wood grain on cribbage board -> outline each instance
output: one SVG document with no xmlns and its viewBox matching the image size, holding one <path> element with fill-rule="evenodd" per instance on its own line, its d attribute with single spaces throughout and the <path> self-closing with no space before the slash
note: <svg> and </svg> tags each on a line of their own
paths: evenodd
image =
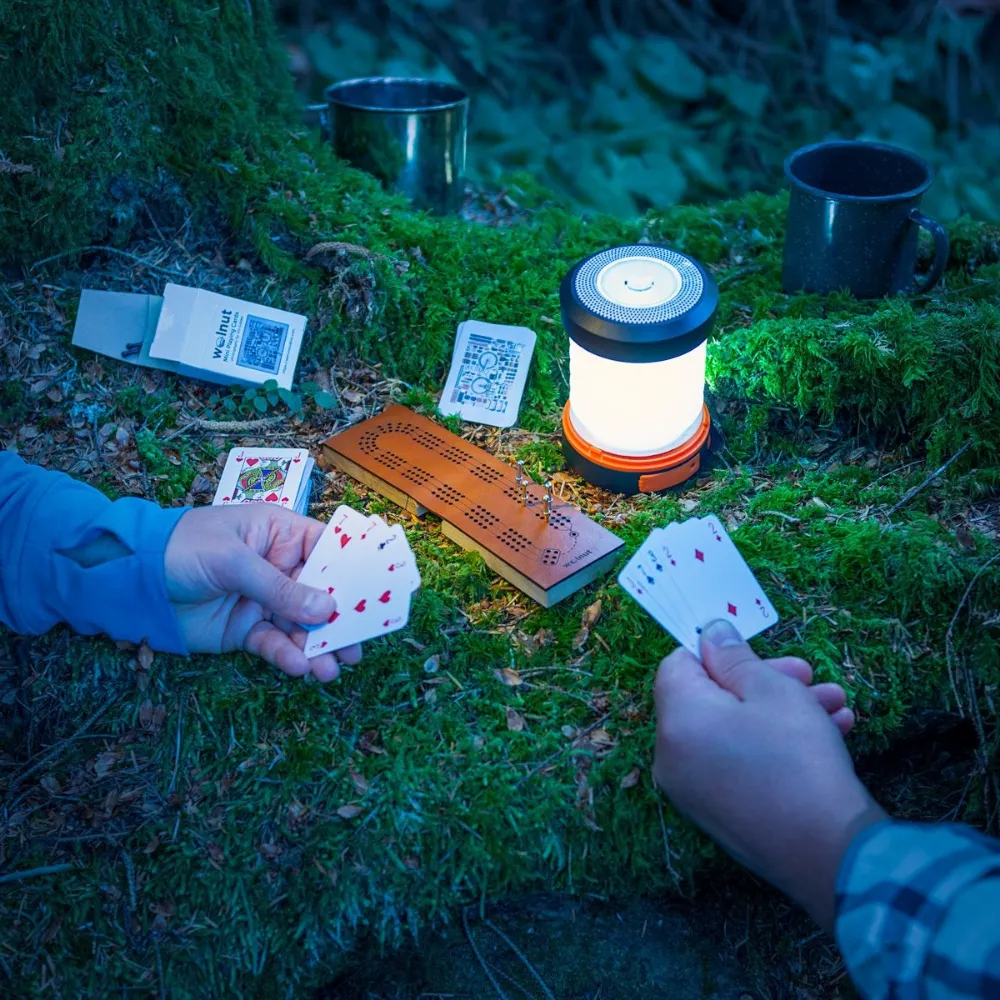
<svg viewBox="0 0 1000 1000">
<path fill-rule="evenodd" d="M 520 505 L 515 468 L 405 407 L 392 405 L 380 414 L 329 438 L 323 444 L 323 460 L 372 488 L 419 517 L 429 511 L 442 518 L 442 532 L 462 547 L 479 551 L 491 568 L 545 607 L 554 605 L 612 568 L 623 542 L 570 504 L 554 497 L 548 524 L 544 518 L 543 488 L 529 481 L 526 505 Z"/>
</svg>

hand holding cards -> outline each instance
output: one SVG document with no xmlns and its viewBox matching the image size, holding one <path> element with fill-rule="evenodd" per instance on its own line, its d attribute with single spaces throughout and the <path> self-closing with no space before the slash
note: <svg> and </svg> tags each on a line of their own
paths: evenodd
<svg viewBox="0 0 1000 1000">
<path fill-rule="evenodd" d="M 310 490 L 310 475 L 316 461 L 303 449 L 265 449 L 235 448 L 230 451 L 212 506 L 261 502 L 307 514 Z"/>
<path fill-rule="evenodd" d="M 389 525 L 378 516 L 366 516 L 346 506 L 337 509 L 302 569 L 298 582 L 327 591 L 337 601 L 337 609 L 326 624 L 306 627 L 308 633 L 303 651 L 309 658 L 348 647 L 398 630 L 408 624 L 410 597 L 419 587 L 421 582 L 415 559 L 401 527 Z"/>
<path fill-rule="evenodd" d="M 779 621 L 775 609 L 717 518 L 707 517 L 668 525 L 652 532 L 619 575 L 619 584 L 662 626 L 695 656 L 700 656 L 700 635 L 702 628 L 712 620 L 723 619 L 732 622 L 746 641 Z"/>
</svg>

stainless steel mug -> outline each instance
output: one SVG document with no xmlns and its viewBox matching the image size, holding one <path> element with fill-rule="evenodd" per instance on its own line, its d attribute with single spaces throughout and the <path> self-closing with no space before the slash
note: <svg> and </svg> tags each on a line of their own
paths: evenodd
<svg viewBox="0 0 1000 1000">
<path fill-rule="evenodd" d="M 406 193 L 416 206 L 442 215 L 457 213 L 463 203 L 469 97 L 455 84 L 419 78 L 369 77 L 338 82 L 324 90 L 325 104 L 311 106 L 309 110 L 318 111 L 336 154 L 354 166 L 372 174 L 389 187 Z"/>
</svg>

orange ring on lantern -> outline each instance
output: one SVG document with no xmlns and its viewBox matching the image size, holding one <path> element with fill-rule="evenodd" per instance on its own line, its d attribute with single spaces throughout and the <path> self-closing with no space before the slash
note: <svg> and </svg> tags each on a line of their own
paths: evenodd
<svg viewBox="0 0 1000 1000">
<path fill-rule="evenodd" d="M 652 492 L 676 485 L 693 475 L 700 467 L 700 453 L 709 440 L 711 425 L 711 419 L 707 406 L 703 404 L 701 422 L 692 436 L 682 444 L 666 452 L 643 456 L 625 456 L 603 450 L 585 441 L 576 430 L 570 418 L 570 401 L 566 402 L 562 416 L 562 425 L 565 438 L 570 447 L 584 458 L 598 466 L 620 472 L 638 475 L 640 492 Z"/>
</svg>

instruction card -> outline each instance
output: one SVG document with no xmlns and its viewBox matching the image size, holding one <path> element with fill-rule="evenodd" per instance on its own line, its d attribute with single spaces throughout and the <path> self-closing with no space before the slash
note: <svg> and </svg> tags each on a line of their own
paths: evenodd
<svg viewBox="0 0 1000 1000">
<path fill-rule="evenodd" d="M 470 320 L 459 325 L 449 375 L 438 407 L 444 415 L 457 415 L 464 420 L 505 428 L 513 426 L 516 421 L 536 340 L 536 334 L 526 327 L 508 326 Z"/>
<path fill-rule="evenodd" d="M 290 390 L 307 321 L 304 316 L 204 290 L 167 283 L 163 296 L 92 290 L 83 290 L 72 340 L 72 344 L 145 367 L 156 368 L 226 385 L 236 383 L 259 385 L 272 378 L 281 387 Z"/>
</svg>

